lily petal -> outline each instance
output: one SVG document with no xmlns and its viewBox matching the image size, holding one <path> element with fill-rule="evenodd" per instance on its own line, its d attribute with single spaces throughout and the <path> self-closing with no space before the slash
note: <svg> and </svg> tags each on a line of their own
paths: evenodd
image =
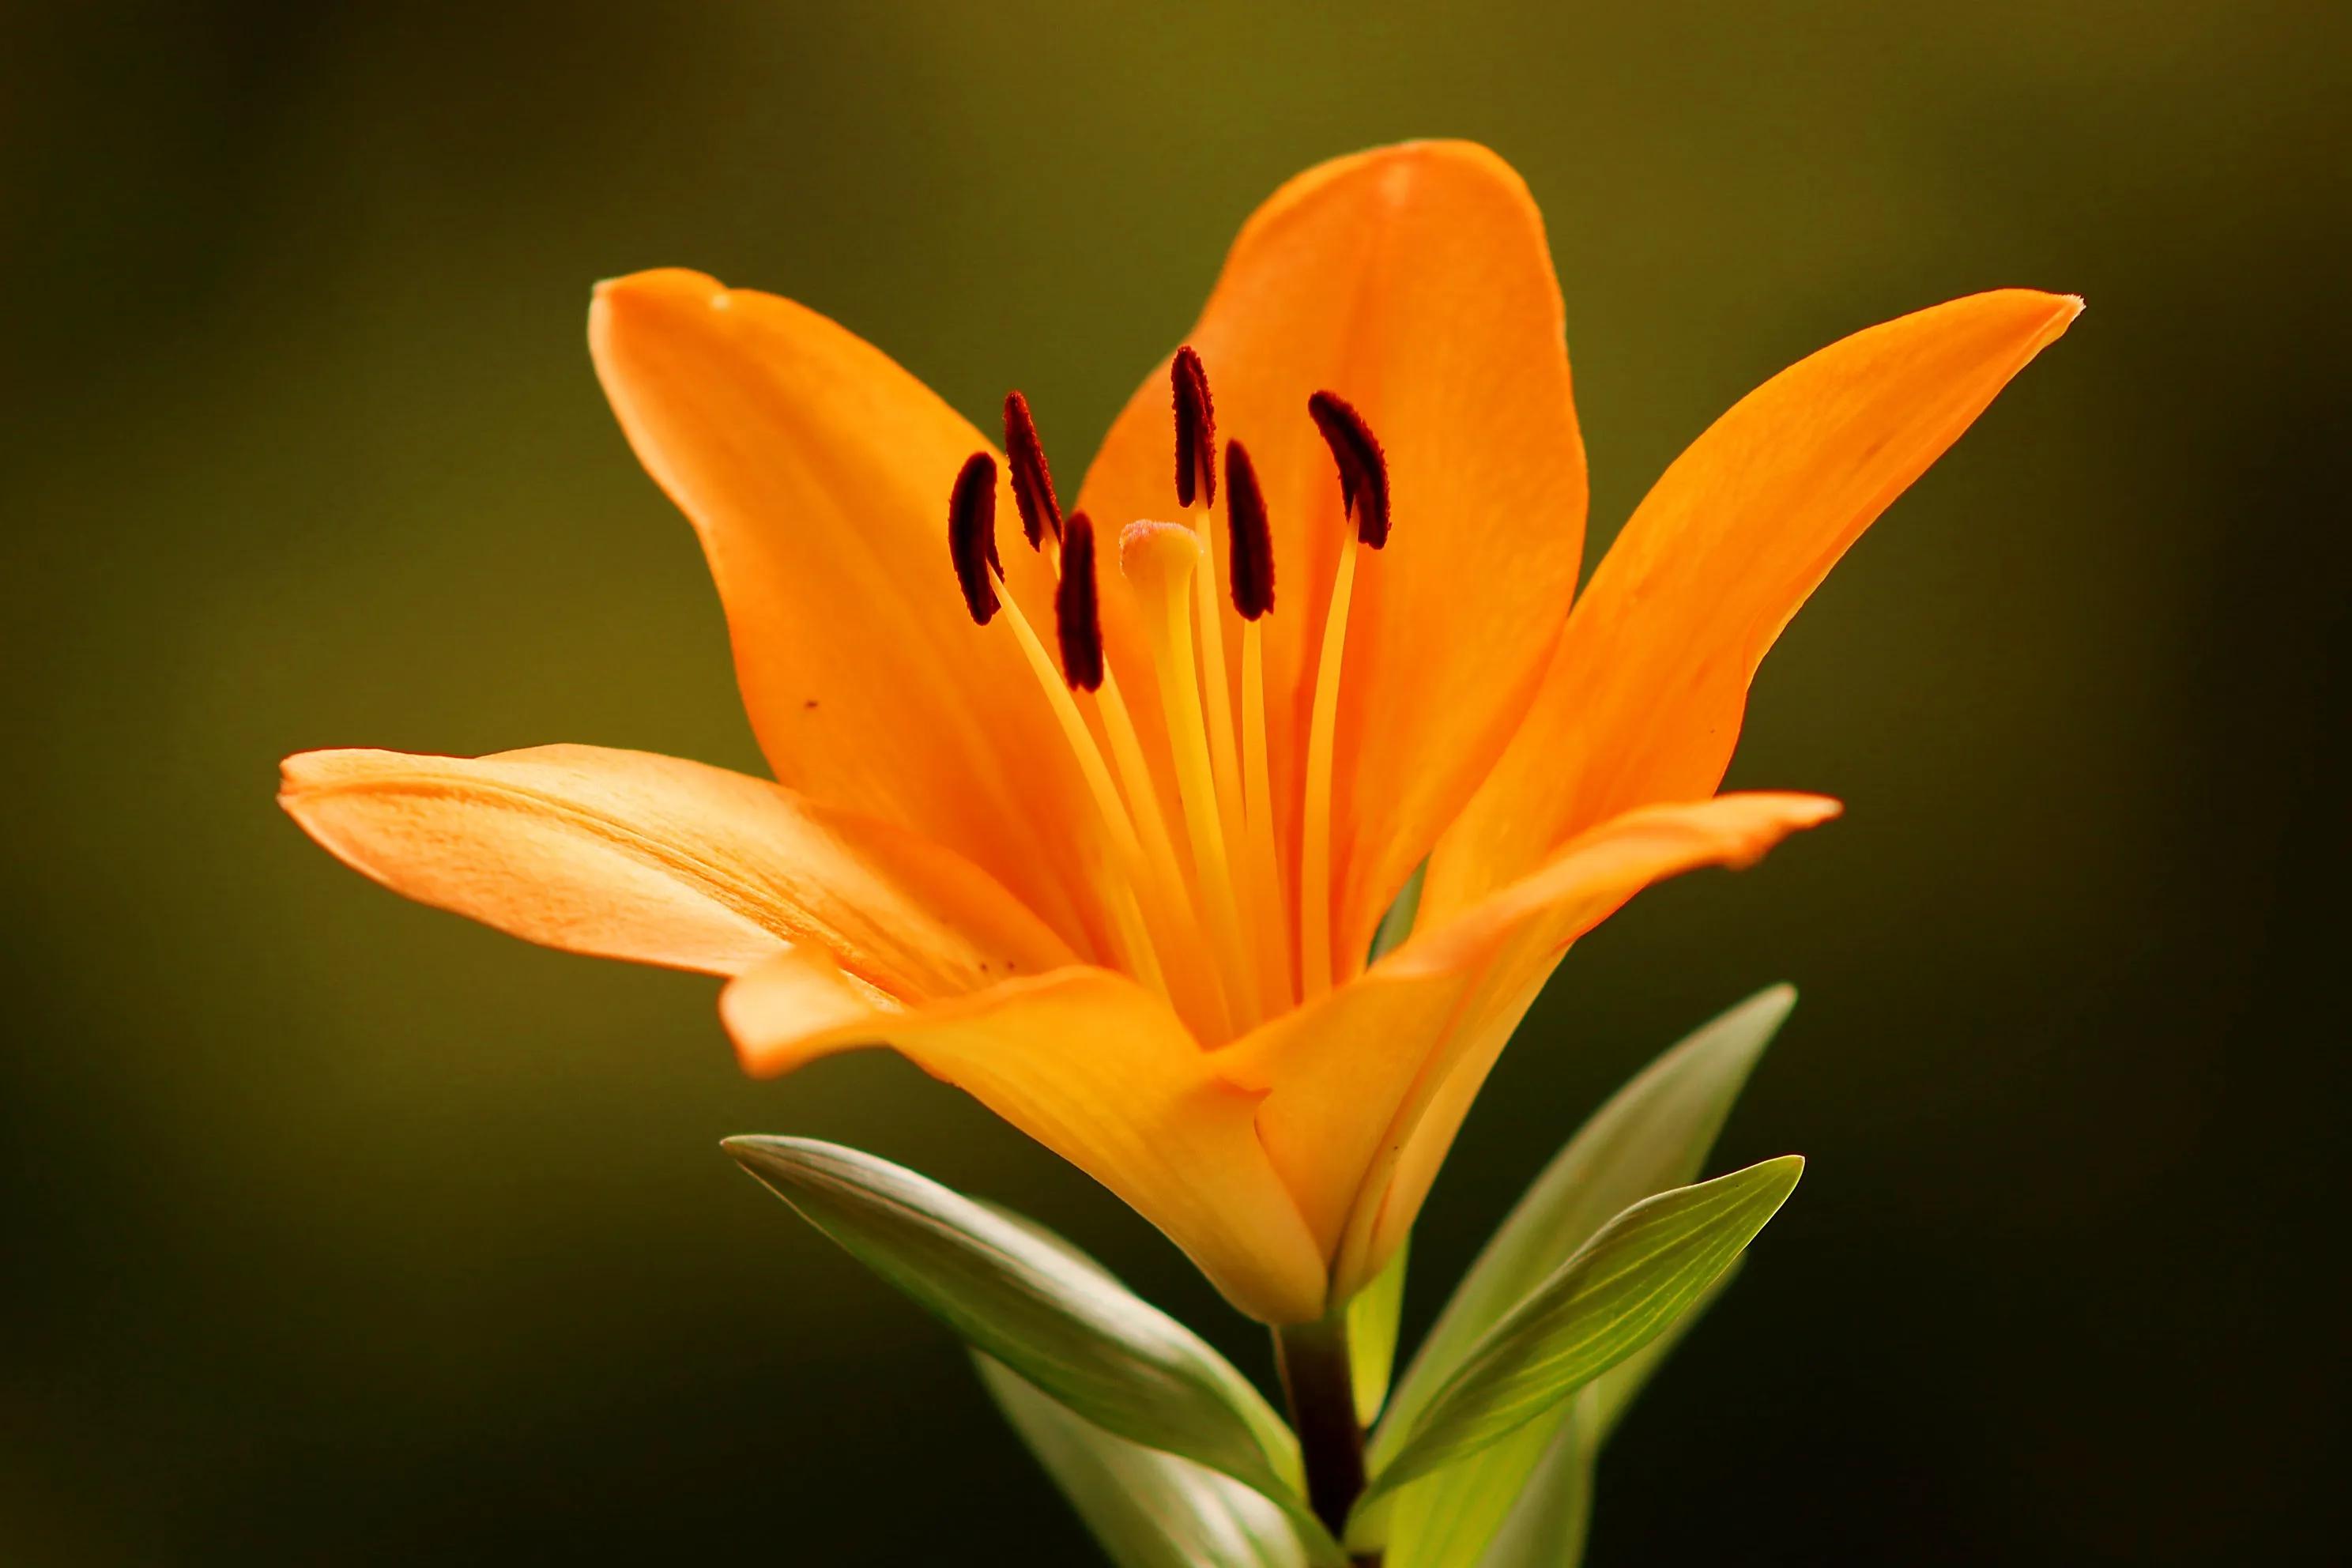
<svg viewBox="0 0 2352 1568">
<path fill-rule="evenodd" d="M 1470 1101 L 1513 1028 L 1569 944 L 1603 921 L 1643 886 L 1705 865 L 1747 866 L 1787 835 L 1833 817 L 1838 804 L 1816 795 L 1755 793 L 1635 810 L 1591 830 L 1532 873 L 1444 924 L 1425 929 L 1350 984 L 1212 1055 L 1236 1085 L 1266 1092 L 1257 1128 L 1334 1267 L 1334 1300 L 1341 1300 L 1376 1275 L 1409 1226 Z"/>
<path fill-rule="evenodd" d="M 778 1075 L 816 1058 L 866 1046 L 888 1046 L 1080 1167 L 1166 1233 L 1242 1311 L 1268 1322 L 1308 1321 L 1322 1315 L 1326 1280 L 1322 1256 L 1255 1131 L 1258 1096 L 1224 1081 L 1167 1005 L 1119 974 L 1075 967 L 911 1012 L 875 1005 L 820 954 L 794 947 L 732 983 L 722 997 L 722 1015 L 751 1073 Z"/>
<path fill-rule="evenodd" d="M 1106 927 L 1082 861 L 1084 836 L 1055 830 L 1087 812 L 1082 783 L 1047 705 L 1007 627 L 973 625 L 950 572 L 944 534 L 947 501 L 961 465 L 992 444 L 902 367 L 835 322 L 786 299 L 723 286 L 700 273 L 666 269 L 602 284 L 591 310 L 589 342 L 607 395 L 640 460 L 697 528 L 727 611 L 745 708 L 776 778 L 792 788 L 899 824 L 987 868 L 1082 949 L 1098 942 Z M 1042 563 L 1028 551 L 1001 550 L 1012 595 L 1051 641 L 1051 588 Z M 1000 515 L 1013 517 L 1009 481 L 1000 478 Z"/>
<path fill-rule="evenodd" d="M 2004 385 L 2080 313 L 2079 299 L 2011 289 L 1962 299 L 1855 333 L 1786 370 L 1734 406 L 1671 466 L 1624 527 L 1571 614 L 1538 696 L 1507 752 L 1432 858 L 1422 908 L 1441 918 L 1516 877 L 1582 828 L 1644 802 L 1702 797 L 1719 784 L 1736 745 L 1750 679 L 1784 626 L 1858 536 L 1967 429 Z"/>
<path fill-rule="evenodd" d="M 470 759 L 353 750 L 302 752 L 285 761 L 280 803 L 315 839 L 347 864 L 395 890 L 550 947 L 709 973 L 734 974 L 772 957 L 787 941 L 827 950 L 868 985 L 905 1000 L 955 995 L 1071 963 L 1070 948 L 983 871 L 901 829 L 810 802 L 769 782 L 671 757 L 561 744 Z"/>
<path fill-rule="evenodd" d="M 1276 606 L 1265 626 L 1270 753 L 1286 844 L 1293 841 L 1317 648 L 1345 525 L 1332 459 L 1306 411 L 1309 395 L 1328 387 L 1361 410 L 1387 450 L 1396 521 L 1387 548 L 1363 558 L 1349 633 L 1336 753 L 1334 944 L 1343 975 L 1358 967 L 1380 914 L 1497 756 L 1524 710 L 1558 634 L 1580 562 L 1587 480 L 1564 344 L 1562 305 L 1538 211 L 1518 175 L 1489 151 L 1465 142 L 1412 142 L 1321 164 L 1284 185 L 1244 226 L 1190 342 L 1202 354 L 1214 392 L 1219 432 L 1245 442 L 1265 492 L 1275 538 Z M 1167 518 L 1175 505 L 1166 363 L 1132 397 L 1087 476 L 1081 504 L 1098 519 Z"/>
</svg>

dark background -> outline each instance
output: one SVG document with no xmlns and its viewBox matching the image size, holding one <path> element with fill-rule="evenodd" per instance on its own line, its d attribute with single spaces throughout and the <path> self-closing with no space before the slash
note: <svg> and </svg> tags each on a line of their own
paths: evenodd
<svg viewBox="0 0 2352 1568">
<path fill-rule="evenodd" d="M 0 1558 L 15 1564 L 1087 1561 L 1088 1547 L 934 1326 L 758 1191 L 714 1147 L 725 1132 L 799 1131 L 866 1145 L 1062 1226 L 1262 1374 L 1263 1344 L 1157 1236 L 1077 1175 L 894 1058 L 861 1056 L 764 1086 L 737 1077 L 704 981 L 549 954 L 373 890 L 305 842 L 270 801 L 281 752 L 346 742 L 467 752 L 575 739 L 756 766 L 696 543 L 628 456 L 585 363 L 583 311 L 596 277 L 676 262 L 803 298 L 872 338 L 976 416 L 1024 385 L 1076 479 L 1087 440 L 1192 317 L 1236 224 L 1280 179 L 1323 156 L 1412 134 L 1477 137 L 1521 168 L 1549 217 L 1594 472 L 1594 552 L 1672 454 L 1752 384 L 1846 331 L 1969 290 L 2013 282 L 2085 293 L 2090 311 L 1842 566 L 1766 666 L 1733 783 L 1827 790 L 1851 813 L 1747 876 L 1697 876 L 1644 899 L 1571 958 L 1479 1106 L 1421 1225 L 1409 1321 L 1421 1323 L 1519 1186 L 1604 1091 L 1687 1027 L 1768 981 L 1794 979 L 1805 998 L 1727 1133 L 1724 1163 L 1802 1150 L 1811 1174 L 1735 1291 L 1657 1384 L 1606 1462 L 1592 1563 L 2320 1562 L 2344 1532 L 2344 930 L 2347 29 L 2335 3 L 1509 5 L 0 6 L 0 569 L 5 580 L 7 1044 L 0 1067 Z"/>
</svg>

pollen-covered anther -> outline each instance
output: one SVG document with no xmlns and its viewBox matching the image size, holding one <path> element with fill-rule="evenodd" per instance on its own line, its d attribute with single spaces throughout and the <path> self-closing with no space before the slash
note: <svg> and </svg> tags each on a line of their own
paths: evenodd
<svg viewBox="0 0 2352 1568">
<path fill-rule="evenodd" d="M 1186 509 L 1214 504 L 1216 476 L 1213 406 L 1205 368 L 1198 353 L 1188 344 L 1179 348 L 1171 363 L 1171 373 L 1175 437 L 1175 486 L 1178 503 Z"/>
<path fill-rule="evenodd" d="M 1073 513 L 1062 527 L 1060 576 L 1055 597 L 1056 633 L 1065 678 L 1071 688 L 1093 692 L 1101 687 L 1105 671 L 1093 525 L 1084 511 Z"/>
<path fill-rule="evenodd" d="M 1355 521 L 1360 541 L 1376 551 L 1386 543 L 1391 525 L 1389 479 L 1383 448 L 1358 409 L 1328 389 L 1311 395 L 1307 408 L 1333 457 L 1339 472 L 1344 509 Z"/>
<path fill-rule="evenodd" d="M 1247 451 L 1238 440 L 1228 441 L 1225 452 L 1226 504 L 1229 527 L 1229 571 L 1233 601 L 1238 615 L 1253 622 L 1273 610 L 1275 586 L 1273 544 L 1263 490 Z"/>
<path fill-rule="evenodd" d="M 987 626 L 1001 606 L 992 578 L 1003 574 L 994 540 L 997 469 L 992 455 L 981 451 L 965 461 L 952 489 L 948 521 L 949 548 L 955 574 L 969 612 L 977 625 Z"/>
<path fill-rule="evenodd" d="M 1039 549 L 1048 530 L 1058 542 L 1064 535 L 1064 521 L 1043 445 L 1025 396 L 1016 389 L 1006 395 L 1003 405 L 1004 444 L 1013 494 L 1026 541 L 1033 550 Z"/>
</svg>

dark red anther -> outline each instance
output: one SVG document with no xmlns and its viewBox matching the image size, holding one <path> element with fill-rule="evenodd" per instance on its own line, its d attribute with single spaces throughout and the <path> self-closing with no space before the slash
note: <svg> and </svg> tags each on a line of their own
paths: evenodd
<svg viewBox="0 0 2352 1568">
<path fill-rule="evenodd" d="M 990 454 L 981 451 L 965 461 L 952 489 L 948 523 L 949 547 L 956 575 L 969 611 L 977 625 L 987 626 L 1001 605 L 991 574 L 1002 575 L 995 545 L 996 465 Z"/>
<path fill-rule="evenodd" d="M 1025 539 L 1033 550 L 1038 549 L 1048 528 L 1058 542 L 1063 536 L 1063 520 L 1045 454 L 1025 396 L 1016 390 L 1007 394 L 1003 406 L 1004 442 L 1012 484 Z"/>
<path fill-rule="evenodd" d="M 1055 597 L 1057 638 L 1066 679 L 1074 689 L 1094 691 L 1101 686 L 1104 677 L 1104 653 L 1096 568 L 1095 536 L 1091 523 L 1085 512 L 1074 512 L 1065 521 L 1060 564 L 1061 575 Z"/>
<path fill-rule="evenodd" d="M 1213 409 L 1206 373 L 1199 354 L 1188 344 L 1177 350 L 1171 370 L 1175 431 L 1175 486 L 1179 505 L 1189 509 L 1196 504 L 1209 506 L 1215 500 L 1216 482 Z"/>
<path fill-rule="evenodd" d="M 1384 451 L 1359 411 L 1335 394 L 1325 389 L 1312 395 L 1307 406 L 1339 468 L 1345 511 L 1355 519 L 1360 541 L 1376 550 L 1385 545 L 1391 527 L 1389 480 Z"/>
<path fill-rule="evenodd" d="M 1229 440 L 1225 448 L 1225 473 L 1229 530 L 1229 569 L 1234 606 L 1244 619 L 1253 621 L 1270 612 L 1274 605 L 1274 555 L 1269 522 L 1262 489 L 1247 451 L 1238 440 Z"/>
</svg>

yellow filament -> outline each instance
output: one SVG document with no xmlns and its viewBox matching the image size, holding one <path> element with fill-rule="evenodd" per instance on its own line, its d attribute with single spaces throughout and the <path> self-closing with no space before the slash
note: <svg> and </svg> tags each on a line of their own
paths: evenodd
<svg viewBox="0 0 2352 1568">
<path fill-rule="evenodd" d="M 1209 1020 L 1212 1030 L 1222 1038 L 1232 1034 L 1232 1023 L 1223 989 L 1204 947 L 1174 843 L 1136 726 L 1114 675 L 1106 665 L 1104 683 L 1097 696 L 1121 782 L 1140 824 L 1143 852 L 1153 882 L 1161 946 L 1177 968 L 1180 986 L 1188 1001 L 1188 1015 Z"/>
<path fill-rule="evenodd" d="M 1245 831 L 1245 868 L 1257 921 L 1261 993 L 1270 1008 L 1286 1005 L 1295 998 L 1291 933 L 1276 854 L 1265 718 L 1262 627 L 1258 620 L 1244 620 L 1242 629 L 1243 769 Z"/>
<path fill-rule="evenodd" d="M 1171 993 L 1135 900 L 1135 889 L 1146 874 L 1144 857 L 1133 826 L 1119 799 L 1099 750 L 1060 673 L 1007 587 L 1000 596 L 1005 616 L 1065 733 L 1111 842 L 1119 874 L 1108 879 L 1108 899 L 1122 967 L 1165 997 Z"/>
<path fill-rule="evenodd" d="M 1333 585 L 1318 662 L 1311 718 L 1303 797 L 1301 859 L 1298 889 L 1301 932 L 1302 995 L 1308 1001 L 1328 992 L 1332 980 L 1331 941 L 1332 887 L 1330 875 L 1332 779 L 1339 686 L 1360 543 L 1352 538 L 1344 545 Z"/>
<path fill-rule="evenodd" d="M 1237 848 L 1244 844 L 1244 802 L 1237 758 L 1221 612 L 1224 598 L 1218 581 L 1213 510 L 1205 506 L 1193 512 L 1193 524 L 1201 547 L 1201 565 L 1193 575 L 1202 679 L 1206 697 L 1206 721 L 1211 765 L 1224 841 Z M 1271 936 L 1252 925 L 1246 933 L 1262 943 Z M 1255 900 L 1245 901 L 1254 909 Z"/>
</svg>

